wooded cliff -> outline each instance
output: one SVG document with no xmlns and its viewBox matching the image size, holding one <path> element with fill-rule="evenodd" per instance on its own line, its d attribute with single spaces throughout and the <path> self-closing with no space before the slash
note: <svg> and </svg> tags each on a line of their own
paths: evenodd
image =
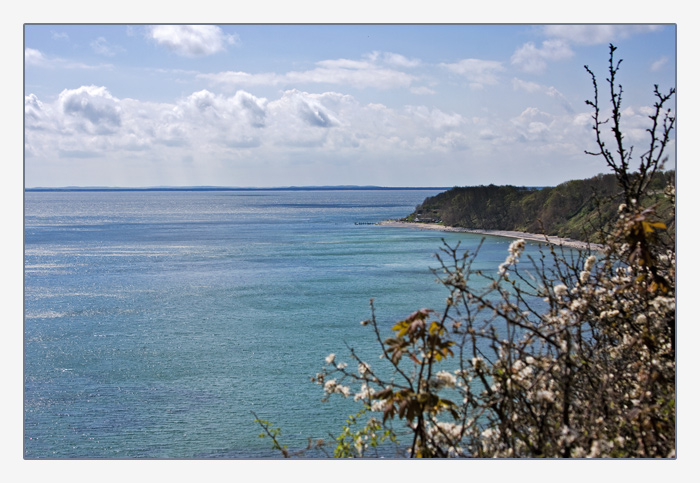
<svg viewBox="0 0 700 483">
<path fill-rule="evenodd" d="M 437 222 L 449 226 L 477 229 L 508 230 L 530 232 L 594 242 L 601 242 L 601 227 L 607 226 L 617 217 L 619 205 L 622 201 L 619 185 L 614 174 L 600 174 L 592 178 L 568 181 L 555 187 L 538 188 L 490 185 L 486 186 L 456 187 L 434 196 L 426 198 L 405 221 L 422 222 Z M 675 171 L 657 172 L 650 188 L 660 195 L 668 184 L 675 185 Z M 674 209 L 668 202 L 660 201 L 666 204 L 658 210 L 669 229 L 674 229 Z"/>
</svg>

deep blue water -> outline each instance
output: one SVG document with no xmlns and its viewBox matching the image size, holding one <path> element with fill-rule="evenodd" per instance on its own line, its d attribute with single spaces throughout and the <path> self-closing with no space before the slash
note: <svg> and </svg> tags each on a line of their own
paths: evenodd
<svg viewBox="0 0 700 483">
<path fill-rule="evenodd" d="M 442 239 L 475 248 L 482 236 L 354 224 L 404 216 L 426 197 L 438 192 L 407 190 L 399 191 L 119 192 L 27 192 L 25 196 L 24 448 L 25 458 L 258 458 L 272 455 L 269 439 L 261 439 L 251 411 L 282 428 L 284 441 L 302 445 L 308 436 L 327 437 L 329 431 L 338 431 L 348 415 L 360 409 L 352 400 L 321 403 L 322 388 L 309 381 L 322 368 L 325 356 L 333 352 L 346 361 L 347 345 L 371 361 L 380 353 L 369 329 L 358 322 L 369 317 L 369 300 L 374 297 L 378 318 L 388 333 L 391 324 L 421 307 L 443 308 L 446 294 L 431 272 Z M 504 260 L 510 239 L 489 236 L 478 258 L 483 267 L 495 268 Z"/>
</svg>

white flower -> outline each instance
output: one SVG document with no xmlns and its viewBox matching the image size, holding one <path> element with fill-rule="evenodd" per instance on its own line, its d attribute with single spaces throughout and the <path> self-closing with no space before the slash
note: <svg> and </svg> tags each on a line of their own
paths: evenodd
<svg viewBox="0 0 700 483">
<path fill-rule="evenodd" d="M 551 403 L 554 402 L 554 395 L 551 391 L 547 390 L 538 390 L 535 395 L 536 399 L 541 400 L 543 400 Z"/>
<path fill-rule="evenodd" d="M 525 240 L 523 239 L 517 239 L 511 243 L 508 249 L 509 253 L 515 257 L 519 257 L 523 250 L 524 250 L 525 244 Z"/>
<path fill-rule="evenodd" d="M 334 362 L 335 358 L 335 354 L 334 353 L 330 353 L 325 359 L 325 360 L 327 364 L 331 364 Z"/>
<path fill-rule="evenodd" d="M 453 387 L 456 385 L 457 381 L 455 376 L 449 372 L 444 370 L 438 372 L 435 376 L 437 380 L 438 387 Z"/>
<path fill-rule="evenodd" d="M 334 392 L 337 385 L 337 383 L 336 379 L 331 379 L 324 382 L 324 391 L 329 394 L 333 393 Z"/>
<path fill-rule="evenodd" d="M 585 457 L 585 450 L 582 448 L 577 446 L 572 450 L 571 454 L 572 458 L 581 458 Z"/>
<path fill-rule="evenodd" d="M 597 259 L 594 255 L 590 255 L 586 260 L 584 266 L 584 270 L 586 271 L 590 271 L 595 263 Z"/>
<path fill-rule="evenodd" d="M 568 290 L 566 286 L 567 285 L 561 284 L 554 286 L 554 292 L 557 297 L 563 297 L 567 292 Z"/>
<path fill-rule="evenodd" d="M 581 311 L 585 309 L 587 305 L 587 301 L 583 299 L 576 299 L 572 302 L 571 307 L 572 311 Z"/>
<path fill-rule="evenodd" d="M 581 283 L 584 284 L 589 280 L 590 275 L 590 271 L 585 270 L 581 272 L 579 278 Z"/>
<path fill-rule="evenodd" d="M 359 438 L 355 440 L 354 446 L 357 452 L 360 456 L 362 456 L 364 448 L 364 445 L 361 439 L 360 440 Z"/>
<path fill-rule="evenodd" d="M 595 458 L 599 456 L 600 454 L 600 442 L 596 439 L 591 446 L 590 453 L 586 456 L 589 458 Z"/>
<path fill-rule="evenodd" d="M 358 364 L 358 371 L 360 375 L 364 376 L 370 369 L 370 365 L 366 363 L 362 362 L 361 362 L 359 363 Z"/>
<path fill-rule="evenodd" d="M 360 391 L 355 394 L 354 399 L 356 401 L 363 399 L 365 399 L 372 395 L 375 391 L 371 388 L 369 387 L 365 384 L 364 383 L 361 387 Z"/>
<path fill-rule="evenodd" d="M 376 399 L 371 401 L 371 411 L 381 412 L 385 410 L 386 404 L 386 400 L 380 399 Z"/>
<path fill-rule="evenodd" d="M 651 301 L 651 305 L 657 310 L 666 311 L 671 311 L 675 310 L 675 299 L 671 297 L 658 296 Z"/>
<path fill-rule="evenodd" d="M 462 273 L 458 271 L 449 275 L 446 280 L 446 284 L 447 283 L 454 286 L 463 286 L 465 283 L 464 277 Z"/>
<path fill-rule="evenodd" d="M 603 311 L 599 314 L 601 319 L 606 318 L 611 318 L 616 316 L 620 314 L 619 310 L 615 309 L 613 310 Z"/>
<path fill-rule="evenodd" d="M 577 434 L 575 431 L 568 427 L 569 426 L 564 425 L 561 430 L 561 440 L 569 444 L 576 440 Z"/>
</svg>

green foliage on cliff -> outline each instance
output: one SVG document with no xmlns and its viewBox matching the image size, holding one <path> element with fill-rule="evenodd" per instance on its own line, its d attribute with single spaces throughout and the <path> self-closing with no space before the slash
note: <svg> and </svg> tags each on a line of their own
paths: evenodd
<svg viewBox="0 0 700 483">
<path fill-rule="evenodd" d="M 565 182 L 555 187 L 535 188 L 491 185 L 487 186 L 457 187 L 424 200 L 406 220 L 422 222 L 440 222 L 446 225 L 473 229 L 522 231 L 596 242 L 602 241 L 603 237 L 600 227 L 609 227 L 617 219 L 619 206 L 624 199 L 615 174 L 600 174 L 592 178 Z M 659 195 L 650 197 L 652 202 L 660 201 L 665 185 L 674 183 L 675 171 L 655 172 L 650 191 Z M 660 206 L 659 214 L 667 213 L 665 219 L 666 225 L 672 228 L 674 223 L 671 207 Z"/>
</svg>

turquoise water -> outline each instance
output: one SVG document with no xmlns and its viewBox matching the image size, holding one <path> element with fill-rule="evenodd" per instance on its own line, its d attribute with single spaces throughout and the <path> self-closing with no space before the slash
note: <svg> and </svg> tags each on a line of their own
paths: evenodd
<svg viewBox="0 0 700 483">
<path fill-rule="evenodd" d="M 323 367 L 325 356 L 334 351 L 343 360 L 349 346 L 371 361 L 380 353 L 369 329 L 358 322 L 369 317 L 369 300 L 374 297 L 378 320 L 388 333 L 393 322 L 422 307 L 442 308 L 447 294 L 430 271 L 443 238 L 454 244 L 460 239 L 463 247 L 476 247 L 482 236 L 354 224 L 404 216 L 433 191 L 402 190 L 390 191 L 125 192 L 27 192 L 25 198 L 24 453 L 26 458 L 258 458 L 272 456 L 269 439 L 261 439 L 251 411 L 282 428 L 284 441 L 303 446 L 308 436 L 325 437 L 359 409 L 352 401 L 321 402 L 323 389 L 309 381 Z M 479 258 L 482 267 L 495 269 L 504 260 L 510 239 L 488 236 Z"/>
</svg>

